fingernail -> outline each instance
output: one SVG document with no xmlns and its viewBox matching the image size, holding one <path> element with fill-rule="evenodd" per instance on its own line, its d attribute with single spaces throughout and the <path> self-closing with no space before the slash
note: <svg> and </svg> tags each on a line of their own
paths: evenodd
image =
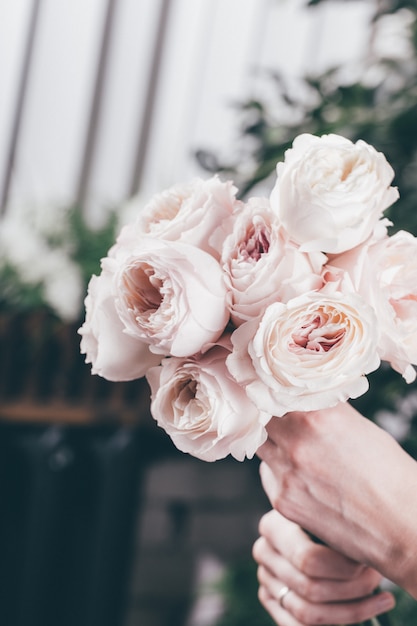
<svg viewBox="0 0 417 626">
<path fill-rule="evenodd" d="M 392 609 L 395 607 L 395 599 L 392 594 L 388 593 L 384 593 L 379 596 L 377 602 L 377 606 L 378 610 L 382 613 Z"/>
</svg>

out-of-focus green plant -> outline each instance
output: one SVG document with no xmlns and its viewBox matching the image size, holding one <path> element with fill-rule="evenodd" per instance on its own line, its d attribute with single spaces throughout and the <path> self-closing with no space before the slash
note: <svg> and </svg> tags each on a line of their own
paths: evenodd
<svg viewBox="0 0 417 626">
<path fill-rule="evenodd" d="M 221 591 L 225 599 L 225 609 L 223 614 L 215 626 L 275 626 L 275 623 L 269 615 L 260 606 L 257 595 L 257 588 L 256 565 L 254 561 L 250 559 L 242 559 L 230 566 L 221 582 Z"/>
<path fill-rule="evenodd" d="M 92 227 L 89 223 L 83 211 L 76 207 L 69 209 L 68 218 L 68 223 L 69 227 L 66 237 L 70 250 L 70 256 L 80 269 L 84 286 L 86 287 L 92 275 L 100 273 L 100 259 L 107 255 L 108 251 L 115 241 L 120 225 L 117 211 L 115 210 L 108 213 L 107 217 L 99 227 Z M 65 244 L 65 237 L 62 243 Z M 61 243 L 58 239 L 57 244 Z"/>
<path fill-rule="evenodd" d="M 320 74 L 309 74 L 298 80 L 273 70 L 264 72 L 265 80 L 272 84 L 275 100 L 250 99 L 237 105 L 241 123 L 241 135 L 237 140 L 238 151 L 228 159 L 204 150 L 198 151 L 197 157 L 202 165 L 210 171 L 223 172 L 234 179 L 245 196 L 258 183 L 264 181 L 275 171 L 276 163 L 281 160 L 297 135 L 304 132 L 315 134 L 339 133 L 355 141 L 360 138 L 368 142 L 384 153 L 396 172 L 395 182 L 400 190 L 402 200 L 392 208 L 397 228 L 406 228 L 417 234 L 417 108 L 417 5 L 415 1 L 390 0 L 378 2 L 371 22 L 368 54 L 359 62 L 331 68 Z M 407 53 L 400 56 L 380 56 L 375 48 L 375 40 L 384 20 L 390 17 L 402 20 Z M 312 0 L 308 3 L 315 11 L 315 5 L 338 0 Z"/>
<path fill-rule="evenodd" d="M 40 207 L 34 208 L 12 210 L 0 219 L 0 311 L 13 314 L 37 310 L 42 308 L 51 312 L 64 321 L 78 320 L 82 315 L 82 306 L 90 275 L 100 273 L 100 261 L 114 242 L 119 225 L 118 217 L 116 211 L 110 211 L 103 223 L 98 227 L 91 226 L 80 208 Z"/>
</svg>

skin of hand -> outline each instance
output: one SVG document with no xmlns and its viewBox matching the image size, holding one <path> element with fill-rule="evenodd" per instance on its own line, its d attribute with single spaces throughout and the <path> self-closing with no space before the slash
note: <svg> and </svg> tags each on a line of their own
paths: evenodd
<svg viewBox="0 0 417 626">
<path fill-rule="evenodd" d="M 359 413 L 348 402 L 329 409 L 304 413 L 292 412 L 281 418 L 273 418 L 268 425 L 268 439 L 257 452 L 262 461 L 260 471 L 262 483 L 273 507 L 283 515 L 322 540 L 326 544 L 357 562 L 366 564 L 403 588 L 417 600 L 417 464 L 390 435 Z"/>
<path fill-rule="evenodd" d="M 317 624 L 353 624 L 361 622 L 393 608 L 396 603 L 391 593 L 385 591 L 371 595 L 380 582 L 381 576 L 375 570 L 357 563 L 328 547 L 314 543 L 311 539 L 299 526 L 285 518 L 274 509 L 262 517 L 259 526 L 260 537 L 253 546 L 253 556 L 258 565 L 259 595 L 260 602 L 279 626 L 307 626 Z M 290 589 L 280 604 L 279 591 L 287 586 Z"/>
</svg>

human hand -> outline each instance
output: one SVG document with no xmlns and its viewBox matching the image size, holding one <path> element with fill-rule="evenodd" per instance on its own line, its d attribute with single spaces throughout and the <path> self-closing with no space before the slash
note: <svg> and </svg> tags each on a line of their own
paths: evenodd
<svg viewBox="0 0 417 626">
<path fill-rule="evenodd" d="M 259 526 L 260 537 L 253 546 L 253 557 L 258 564 L 259 600 L 271 617 L 281 626 L 304 626 L 318 624 L 356 624 L 393 608 L 395 604 L 392 594 L 386 591 L 373 594 L 382 577 L 375 570 L 357 563 L 326 546 L 315 543 L 299 526 L 285 518 L 278 511 L 272 510 L 262 517 Z M 280 599 L 280 592 L 290 589 Z"/>
<path fill-rule="evenodd" d="M 417 544 L 417 531 L 415 523 L 417 516 L 417 464 L 390 435 L 362 416 L 351 405 L 344 403 L 330 409 L 305 413 L 292 413 L 280 418 L 273 418 L 268 425 L 268 439 L 257 453 L 263 461 L 260 470 L 263 485 L 273 507 L 336 550 L 359 562 L 367 564 L 417 597 L 417 565 L 414 557 Z"/>
</svg>

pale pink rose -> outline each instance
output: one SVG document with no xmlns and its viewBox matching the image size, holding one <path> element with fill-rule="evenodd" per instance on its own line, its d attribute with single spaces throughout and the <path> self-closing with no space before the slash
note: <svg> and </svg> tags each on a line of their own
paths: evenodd
<svg viewBox="0 0 417 626">
<path fill-rule="evenodd" d="M 378 338 L 378 325 L 374 310 L 355 293 L 342 294 L 338 293 L 311 292 L 287 302 L 270 304 L 260 320 L 247 322 L 232 333 L 233 353 L 227 358 L 227 366 L 239 384 L 245 387 L 249 397 L 261 409 L 279 417 L 293 410 L 307 411 L 325 408 L 361 395 L 368 390 L 368 382 L 365 375 L 378 368 L 380 361 L 377 350 Z"/>
<path fill-rule="evenodd" d="M 85 300 L 86 314 L 85 322 L 78 331 L 81 336 L 81 353 L 86 355 L 86 363 L 92 363 L 92 374 L 97 374 L 111 381 L 127 381 L 143 377 L 149 367 L 157 365 L 160 361 L 161 357 L 150 352 L 148 345 L 136 338 L 130 336 L 124 332 L 124 326 L 117 314 L 112 290 L 113 284 L 113 275 L 107 270 L 103 270 L 100 276 L 93 275 L 89 282 L 88 293 Z"/>
<path fill-rule="evenodd" d="M 113 261 L 120 264 L 115 277 L 116 310 L 129 335 L 149 344 L 151 352 L 182 357 L 189 356 L 204 349 L 207 344 L 215 341 L 219 338 L 228 322 L 229 318 L 226 302 L 227 294 L 219 263 L 209 254 L 193 246 L 175 241 L 167 241 L 143 237 L 126 256 L 120 254 Z"/>
<path fill-rule="evenodd" d="M 164 359 L 159 367 L 151 368 L 146 375 L 151 388 L 151 413 L 157 422 L 169 435 L 178 449 L 206 461 L 215 461 L 225 457 L 229 454 L 241 462 L 246 457 L 251 458 L 267 437 L 265 426 L 272 416 L 259 410 L 248 398 L 244 391 L 229 374 L 225 364 L 226 357 L 230 352 L 230 348 L 223 341 L 223 345 L 214 346 L 204 355 L 183 359 L 173 357 Z"/>
<path fill-rule="evenodd" d="M 411 233 L 400 231 L 391 237 L 387 236 L 376 241 L 371 241 L 332 260 L 332 267 L 341 269 L 349 274 L 356 290 L 372 305 L 377 314 L 381 332 L 378 348 L 382 359 L 388 361 L 395 370 L 402 374 L 407 383 L 415 381 L 416 373 L 413 365 L 417 365 L 417 239 Z"/>
<path fill-rule="evenodd" d="M 340 253 L 359 245 L 371 235 L 386 208 L 398 199 L 398 190 L 390 185 L 395 175 L 384 155 L 362 140 L 353 143 L 346 138 L 333 134 L 319 137 L 303 133 L 294 140 L 293 147 L 286 152 L 284 162 L 277 164 L 277 180 L 271 195 L 271 204 L 290 235 L 305 251 L 319 250 L 325 253 Z"/>
<path fill-rule="evenodd" d="M 225 223 L 231 232 L 224 241 L 220 263 L 224 272 L 226 285 L 231 295 L 230 307 L 231 317 L 235 325 L 259 316 L 270 303 L 278 301 L 286 302 L 297 295 L 320 288 L 323 282 L 320 274 L 326 258 L 321 252 L 307 253 L 301 252 L 298 246 L 291 242 L 276 215 L 271 210 L 268 199 L 260 198 L 252 198 Z"/>
<path fill-rule="evenodd" d="M 140 236 L 145 234 L 155 238 L 192 244 L 218 258 L 218 251 L 210 244 L 209 240 L 214 230 L 219 227 L 223 220 L 227 218 L 239 204 L 236 198 L 237 189 L 231 181 L 223 182 L 216 176 L 206 180 L 196 179 L 187 184 L 178 184 L 154 196 L 140 213 L 136 223 L 124 229 L 123 239 Z"/>
</svg>

